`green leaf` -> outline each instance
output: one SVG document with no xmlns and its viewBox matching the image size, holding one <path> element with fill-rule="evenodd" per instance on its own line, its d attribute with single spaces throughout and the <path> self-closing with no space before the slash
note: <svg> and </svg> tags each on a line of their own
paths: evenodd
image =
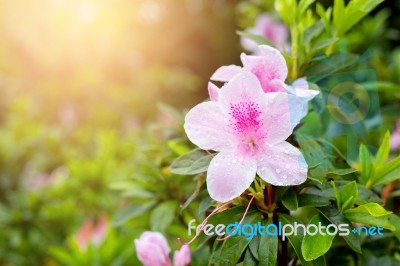
<svg viewBox="0 0 400 266">
<path fill-rule="evenodd" d="M 358 61 L 359 57 L 358 55 L 350 54 L 351 53 L 336 52 L 328 57 L 324 56 L 320 56 L 316 57 L 312 60 L 310 62 L 306 67 L 304 71 L 304 74 L 309 77 L 308 81 L 315 83 L 327 76 L 331 74 L 336 73 L 353 65 Z"/>
<path fill-rule="evenodd" d="M 343 211 L 349 208 L 351 208 L 358 197 L 358 193 L 357 184 L 355 181 L 352 181 L 342 187 L 339 193 L 342 204 L 341 209 Z"/>
<path fill-rule="evenodd" d="M 329 162 L 326 158 L 325 154 L 320 144 L 310 137 L 298 134 L 300 135 L 296 135 L 296 139 L 300 146 L 305 159 L 309 167 L 316 166 L 315 168 L 309 169 L 309 178 L 318 182 L 322 184 L 325 180 L 327 173 L 327 169 L 331 166 Z"/>
<path fill-rule="evenodd" d="M 375 162 L 376 166 L 379 166 L 384 164 L 387 160 L 389 156 L 390 150 L 390 133 L 388 130 L 385 134 L 378 151 L 375 157 Z"/>
<path fill-rule="evenodd" d="M 114 219 L 112 223 L 116 226 L 122 225 L 124 223 L 128 220 L 140 216 L 144 214 L 151 208 L 156 204 L 156 200 L 144 203 L 138 203 L 134 204 L 118 213 Z"/>
<path fill-rule="evenodd" d="M 319 208 L 320 213 L 326 217 L 329 221 L 337 226 L 341 224 L 348 224 L 352 227 L 352 224 L 343 214 L 339 213 L 339 211 L 332 208 L 326 207 L 324 208 Z M 341 236 L 351 248 L 355 251 L 361 254 L 361 250 L 360 237 L 357 235 L 349 233 L 350 234 Z M 349 228 L 350 231 L 354 228 Z"/>
<path fill-rule="evenodd" d="M 358 197 L 355 202 L 355 204 L 360 205 L 364 204 L 368 202 L 373 202 L 380 203 L 382 202 L 379 196 L 376 194 L 371 190 L 362 185 L 357 183 Z M 321 190 L 316 188 L 312 188 L 308 189 L 306 193 L 322 197 L 328 199 L 333 199 L 335 198 L 333 190 L 334 189 L 330 187 L 326 187 Z M 342 187 L 349 183 L 349 181 L 347 181 L 339 180 L 334 182 L 336 186 L 339 191 L 343 188 Z M 299 207 L 300 205 L 300 198 L 299 200 Z"/>
<path fill-rule="evenodd" d="M 370 154 L 367 147 L 365 145 L 361 144 L 360 147 L 359 156 L 359 160 L 361 165 L 362 171 L 360 178 L 359 176 L 359 181 L 361 184 L 366 185 L 370 179 L 373 170 L 372 165 L 371 155 Z"/>
<path fill-rule="evenodd" d="M 325 27 L 326 32 L 330 33 L 331 24 L 330 21 L 332 8 L 328 8 L 325 12 L 325 10 L 322 4 L 318 2 L 317 1 L 316 9 L 317 13 L 321 18 L 324 24 L 324 29 Z"/>
<path fill-rule="evenodd" d="M 248 247 L 251 252 L 251 253 L 256 260 L 259 260 L 258 252 L 260 239 L 261 239 L 260 235 L 256 235 L 250 242 Z"/>
<path fill-rule="evenodd" d="M 386 184 L 400 178 L 400 156 L 398 156 L 387 163 L 377 168 L 375 172 L 373 173 L 375 174 L 373 178 L 374 181 L 373 184 L 374 187 Z"/>
<path fill-rule="evenodd" d="M 330 203 L 329 199 L 321 196 L 312 194 L 305 193 L 297 196 L 298 202 L 298 207 L 311 206 L 316 207 L 320 207 L 330 205 Z"/>
<path fill-rule="evenodd" d="M 324 29 L 324 24 L 322 21 L 318 21 L 318 22 L 307 27 L 304 31 L 303 41 L 303 45 L 306 45 L 310 43 L 314 38 L 319 36 L 322 32 Z"/>
<path fill-rule="evenodd" d="M 400 217 L 394 214 L 390 214 L 388 217 L 388 218 L 392 225 L 394 225 L 396 229 L 393 233 L 400 242 Z"/>
<path fill-rule="evenodd" d="M 318 259 L 311 261 L 306 261 L 302 253 L 301 247 L 304 236 L 304 234 L 301 229 L 297 233 L 297 235 L 291 234 L 293 235 L 287 236 L 289 243 L 290 243 L 302 264 L 304 266 L 316 266 L 325 265 L 325 261 L 324 257 L 319 257 Z M 279 214 L 279 221 L 281 221 L 283 225 L 288 224 L 294 225 L 295 222 L 299 223 L 300 222 L 293 217 L 288 215 L 283 214 Z"/>
<path fill-rule="evenodd" d="M 311 49 L 313 51 L 317 51 L 330 45 L 338 41 L 340 39 L 336 37 L 334 38 L 332 38 L 326 39 L 315 44 Z"/>
<path fill-rule="evenodd" d="M 304 15 L 304 13 L 308 10 L 309 6 L 315 2 L 315 0 L 301 0 L 298 7 L 299 13 L 298 13 L 300 17 Z"/>
<path fill-rule="evenodd" d="M 244 258 L 243 262 L 243 266 L 255 266 L 259 265 L 258 262 L 253 256 L 249 249 L 246 249 Z"/>
<path fill-rule="evenodd" d="M 199 176 L 197 180 L 196 188 L 194 192 L 192 194 L 185 202 L 182 206 L 181 209 L 181 211 L 187 208 L 194 199 L 196 199 L 199 193 L 201 188 L 204 184 L 206 179 L 201 176 Z"/>
<path fill-rule="evenodd" d="M 295 24 L 295 20 L 297 13 L 297 0 L 274 0 L 274 5 L 275 9 L 285 24 L 291 26 Z"/>
<path fill-rule="evenodd" d="M 170 167 L 170 172 L 181 175 L 190 175 L 202 173 L 207 171 L 209 165 L 212 157 L 205 152 L 199 149 L 194 150 L 181 156 L 174 160 Z"/>
<path fill-rule="evenodd" d="M 293 190 L 288 190 L 282 199 L 282 204 L 289 210 L 294 211 L 298 209 L 298 202 L 296 192 Z"/>
<path fill-rule="evenodd" d="M 154 198 L 154 194 L 150 192 L 136 183 L 135 183 L 131 180 L 120 180 L 122 181 L 118 181 L 111 183 L 110 188 L 110 189 L 123 191 L 122 195 L 125 197 L 131 197 L 149 199 Z"/>
<path fill-rule="evenodd" d="M 276 236 L 271 236 L 267 234 L 267 235 L 261 237 L 259 244 L 258 250 L 259 264 L 261 266 L 274 266 L 277 264 L 278 248 L 278 237 Z M 264 224 L 265 226 L 269 223 L 265 222 Z"/>
<path fill-rule="evenodd" d="M 343 33 L 342 24 L 346 22 L 344 21 L 345 11 L 345 7 L 344 0 L 334 0 L 333 11 L 333 23 L 338 33 Z"/>
<path fill-rule="evenodd" d="M 362 205 L 352 209 L 346 210 L 344 213 L 345 217 L 354 222 L 366 224 L 371 225 L 380 226 L 386 229 L 395 230 L 395 228 L 388 219 L 388 215 L 392 213 L 384 209 L 383 207 L 376 203 L 368 203 L 363 205 Z"/>
<path fill-rule="evenodd" d="M 221 248 L 219 260 L 218 259 L 219 265 L 236 265 L 242 255 L 242 254 L 251 241 L 247 240 L 245 236 L 235 236 L 231 237 L 224 241 Z M 252 224 L 256 223 L 260 220 L 260 216 L 258 212 L 254 212 L 247 215 L 242 224 Z"/>
<path fill-rule="evenodd" d="M 332 174 L 342 176 L 357 172 L 357 170 L 352 168 L 347 168 L 349 169 L 336 169 L 332 171 L 327 172 L 330 174 Z"/>
<path fill-rule="evenodd" d="M 382 2 L 384 1 L 382 0 L 351 0 L 345 10 L 345 16 L 343 19 L 340 30 L 338 30 L 338 36 L 342 36 L 345 33 L 361 20 L 364 17 L 373 10 L 376 6 Z"/>
<path fill-rule="evenodd" d="M 310 261 L 315 259 L 323 255 L 328 251 L 332 244 L 333 238 L 334 240 L 335 235 L 330 235 L 326 233 L 323 235 L 318 233 L 313 236 L 308 234 L 304 236 L 301 247 L 303 256 L 306 261 Z M 311 219 L 310 224 L 314 224 L 318 227 L 320 222 L 324 227 L 330 224 L 322 215 L 318 214 Z"/>
<path fill-rule="evenodd" d="M 167 201 L 160 204 L 155 208 L 153 210 L 150 215 L 150 227 L 152 231 L 156 231 L 164 233 L 169 226 L 172 222 L 174 218 L 176 209 L 178 207 L 178 203 L 176 201 L 172 200 L 171 201 Z"/>
<path fill-rule="evenodd" d="M 340 211 L 342 205 L 341 198 L 339 193 L 336 187 L 336 183 L 335 185 L 334 181 L 329 182 L 331 183 L 333 191 L 333 193 L 336 199 L 337 203 L 337 207 Z"/>
<path fill-rule="evenodd" d="M 261 45 L 263 44 L 268 45 L 274 47 L 276 46 L 264 37 L 260 35 L 248 32 L 242 31 L 237 31 L 237 34 L 246 38 L 248 38 L 254 41 L 258 44 Z"/>
</svg>

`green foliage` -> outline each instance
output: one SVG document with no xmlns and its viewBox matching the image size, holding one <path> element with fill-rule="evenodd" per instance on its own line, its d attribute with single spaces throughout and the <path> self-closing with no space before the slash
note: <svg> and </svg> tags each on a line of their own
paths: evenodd
<svg viewBox="0 0 400 266">
<path fill-rule="evenodd" d="M 305 235 L 303 239 L 301 248 L 303 257 L 307 261 L 311 261 L 316 259 L 320 257 L 326 253 L 330 249 L 333 240 L 335 236 L 325 233 L 325 235 L 317 234 L 314 236 L 309 235 Z M 313 224 L 317 226 L 321 224 L 325 226 L 329 225 L 328 221 L 322 215 L 318 214 L 310 220 L 310 224 Z"/>
</svg>

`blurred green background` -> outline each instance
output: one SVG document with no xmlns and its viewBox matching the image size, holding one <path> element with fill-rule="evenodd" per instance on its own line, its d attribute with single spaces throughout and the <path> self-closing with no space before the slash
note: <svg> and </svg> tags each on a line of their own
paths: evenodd
<svg viewBox="0 0 400 266">
<path fill-rule="evenodd" d="M 56 263 L 49 254 L 49 246 L 62 246 L 68 236 L 74 235 L 86 220 L 95 222 L 104 215 L 111 224 L 114 214 L 129 201 L 110 188 L 110 184 L 121 178 L 131 177 L 139 172 L 139 163 L 154 160 L 143 154 L 154 146 L 157 153 L 168 149 L 166 141 L 179 124 L 161 110 L 170 108 L 158 104 L 163 103 L 180 108 L 189 107 L 207 97 L 206 85 L 209 76 L 220 65 L 236 61 L 240 49 L 235 22 L 235 1 L 227 0 L 118 0 L 114 1 L 100 0 L 0 0 L 0 258 L 0 265 L 52 265 Z M 129 250 L 127 257 L 132 257 L 134 252 L 132 241 L 135 234 L 130 231 L 125 235 L 129 242 L 115 251 Z M 149 126 L 149 121 L 158 121 L 156 125 L 174 129 L 161 131 L 155 126 Z M 98 259 L 104 265 L 112 265 L 105 259 Z M 116 242 L 124 242 L 119 232 Z M 110 258 L 125 257 L 113 254 Z"/>
<path fill-rule="evenodd" d="M 185 182 L 185 177 L 172 175 L 166 167 L 173 158 L 188 151 L 188 147 L 181 141 L 183 115 L 169 106 L 181 110 L 191 107 L 207 97 L 207 83 L 210 76 L 220 65 L 239 64 L 240 42 L 235 30 L 251 26 L 257 14 L 272 7 L 272 1 L 196 0 L 0 0 L 0 265 L 57 265 L 61 261 L 67 265 L 137 265 L 132 240 L 148 227 L 149 219 L 160 219 L 171 223 L 177 216 L 179 204 L 183 204 L 196 187 L 196 182 Z M 380 80 L 399 81 L 400 50 L 395 50 L 398 32 L 385 29 L 399 26 L 397 1 L 390 1 L 380 7 L 372 23 L 377 29 L 365 25 L 348 41 L 352 51 L 363 51 L 368 48 L 375 49 L 376 63 L 384 66 L 378 74 Z M 91 239 L 103 218 L 108 222 L 107 233 L 102 238 L 104 245 L 79 246 L 80 238 Z M 172 209 L 171 215 L 134 218 L 161 203 L 165 210 Z M 168 230 L 171 235 L 178 235 L 185 231 L 185 216 Z M 361 46 L 359 41 L 371 36 L 369 30 L 383 36 Z M 188 211 L 193 216 L 199 215 L 193 211 L 207 203 L 196 203 Z M 165 231 L 161 223 L 152 228 Z M 148 204 L 138 209 L 137 201 Z M 394 70 L 383 71 L 395 64 Z M 331 1 L 321 1 L 327 6 Z"/>
</svg>

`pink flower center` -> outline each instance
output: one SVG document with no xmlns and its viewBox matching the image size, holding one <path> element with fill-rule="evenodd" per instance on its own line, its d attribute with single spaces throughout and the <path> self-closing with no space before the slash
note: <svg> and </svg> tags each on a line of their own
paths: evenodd
<svg viewBox="0 0 400 266">
<path fill-rule="evenodd" d="M 230 125 L 234 130 L 238 136 L 240 141 L 240 149 L 247 153 L 254 154 L 258 150 L 259 146 L 259 141 L 263 138 L 263 134 L 260 129 L 263 125 L 261 114 L 262 114 L 260 106 L 254 102 L 242 102 L 230 105 L 230 117 L 231 115 Z"/>
</svg>

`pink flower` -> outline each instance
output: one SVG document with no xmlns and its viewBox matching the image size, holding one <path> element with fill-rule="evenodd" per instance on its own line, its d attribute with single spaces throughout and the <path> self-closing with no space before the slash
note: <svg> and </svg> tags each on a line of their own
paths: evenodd
<svg viewBox="0 0 400 266">
<path fill-rule="evenodd" d="M 268 183 L 279 186 L 302 184 L 307 179 L 307 165 L 301 152 L 285 140 L 291 135 L 293 128 L 289 106 L 289 98 L 287 93 L 277 92 L 265 94 L 256 75 L 245 71 L 241 73 L 237 74 L 219 90 L 217 101 L 204 102 L 191 109 L 186 116 L 184 127 L 188 137 L 191 141 L 202 149 L 209 150 L 214 150 L 219 152 L 211 161 L 207 174 L 207 186 L 210 196 L 217 201 L 226 202 L 239 196 L 249 187 L 257 174 Z M 276 76 L 280 73 L 271 73 Z"/>
<path fill-rule="evenodd" d="M 165 238 L 162 234 L 158 232 L 154 232 L 146 231 L 140 237 L 134 241 L 138 258 L 142 262 L 144 266 L 170 266 L 171 264 L 170 257 L 169 259 L 170 248 Z M 175 251 L 174 258 L 174 266 L 186 266 L 190 264 L 191 258 L 189 246 L 185 245 L 178 251 Z"/>
<path fill-rule="evenodd" d="M 174 254 L 173 263 L 174 261 L 174 266 L 187 266 L 190 264 L 191 260 L 191 255 L 190 250 L 188 245 L 183 245 L 179 251 L 175 251 Z"/>
<path fill-rule="evenodd" d="M 391 136 L 390 143 L 391 150 L 400 150 L 400 120 L 398 120 L 397 123 L 396 129 L 394 131 Z"/>
<path fill-rule="evenodd" d="M 292 125 L 296 125 L 308 112 L 308 102 L 314 98 L 319 92 L 314 90 L 309 89 L 307 81 L 304 79 L 299 79 L 294 82 L 292 86 L 289 86 L 284 83 L 288 73 L 286 62 L 281 53 L 276 49 L 266 45 L 259 45 L 257 55 L 251 55 L 241 54 L 241 60 L 243 64 L 243 67 L 232 65 L 220 67 L 211 77 L 212 80 L 226 82 L 230 80 L 239 73 L 249 72 L 255 75 L 258 79 L 264 92 L 266 93 L 275 92 L 285 92 L 289 94 L 289 102 L 291 114 Z M 217 98 L 218 90 L 217 92 L 213 91 L 214 96 L 210 99 Z"/>
<path fill-rule="evenodd" d="M 78 231 L 75 237 L 81 250 L 85 250 L 90 242 L 97 246 L 101 244 L 104 239 L 105 236 L 107 231 L 107 224 L 108 224 L 107 220 L 103 215 L 99 220 L 96 225 L 94 224 L 92 220 L 86 220 L 84 224 L 82 226 Z"/>
<path fill-rule="evenodd" d="M 274 21 L 268 14 L 264 13 L 257 16 L 254 27 L 244 30 L 247 32 L 263 36 L 264 37 L 282 51 L 288 51 L 289 49 L 288 37 L 289 33 L 285 25 L 282 22 Z M 257 43 L 251 39 L 241 36 L 241 43 L 244 48 L 249 51 L 253 51 L 257 49 Z"/>
</svg>

